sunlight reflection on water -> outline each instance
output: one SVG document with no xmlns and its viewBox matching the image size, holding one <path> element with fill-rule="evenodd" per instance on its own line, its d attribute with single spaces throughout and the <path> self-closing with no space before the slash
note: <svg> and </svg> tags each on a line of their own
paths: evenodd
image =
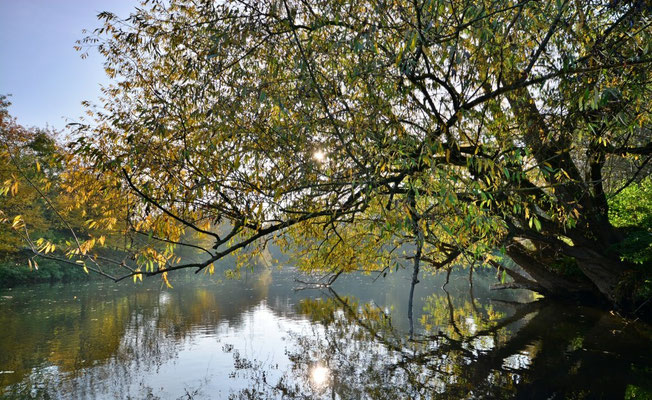
<svg viewBox="0 0 652 400">
<path fill-rule="evenodd" d="M 325 367 L 320 365 L 316 365 L 311 369 L 310 374 L 310 379 L 313 386 L 318 389 L 326 387 L 328 385 L 330 378 L 330 370 Z"/>
</svg>

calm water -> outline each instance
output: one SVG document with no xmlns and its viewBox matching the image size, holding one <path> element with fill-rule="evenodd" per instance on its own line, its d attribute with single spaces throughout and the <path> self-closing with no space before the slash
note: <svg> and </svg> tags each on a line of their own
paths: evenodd
<svg viewBox="0 0 652 400">
<path fill-rule="evenodd" d="M 415 296 L 415 337 L 410 341 L 407 308 L 410 272 L 404 271 L 373 282 L 373 276 L 342 276 L 331 290 L 322 289 L 297 290 L 296 271 L 261 270 L 238 281 L 177 283 L 172 290 L 162 289 L 156 280 L 143 285 L 99 283 L 50 286 L 46 285 L 0 290 L 0 393 L 9 398 L 121 399 L 288 398 L 385 398 L 553 398 L 652 399 L 652 333 L 649 325 L 631 322 L 594 309 L 559 305 L 537 299 L 529 292 L 491 292 L 486 289 L 495 279 L 491 273 L 476 272 L 472 289 L 465 274 L 452 277 L 446 291 L 441 289 L 445 276 L 424 276 Z"/>
</svg>

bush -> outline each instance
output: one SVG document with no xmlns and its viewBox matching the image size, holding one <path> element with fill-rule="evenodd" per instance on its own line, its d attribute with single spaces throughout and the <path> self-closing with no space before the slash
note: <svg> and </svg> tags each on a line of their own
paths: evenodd
<svg viewBox="0 0 652 400">
<path fill-rule="evenodd" d="M 626 234 L 625 238 L 616 248 L 622 259 L 634 263 L 643 265 L 652 263 L 652 178 L 649 177 L 639 183 L 635 183 L 626 188 L 609 200 L 609 217 L 612 224 L 617 227 L 623 228 Z"/>
<path fill-rule="evenodd" d="M 629 186 L 616 195 L 609 199 L 609 219 L 614 226 L 626 228 L 630 227 L 642 228 L 652 233 L 652 177 L 649 177 L 638 183 L 634 183 Z"/>
<path fill-rule="evenodd" d="M 641 301 L 645 301 L 652 296 L 652 269 L 648 266 L 652 265 L 652 177 L 648 177 L 642 181 L 631 185 L 609 200 L 609 217 L 612 224 L 617 227 L 622 228 L 626 235 L 623 241 L 613 248 L 618 252 L 622 260 L 630 262 L 638 266 L 625 279 L 622 285 L 630 290 L 634 290 L 634 297 Z"/>
</svg>

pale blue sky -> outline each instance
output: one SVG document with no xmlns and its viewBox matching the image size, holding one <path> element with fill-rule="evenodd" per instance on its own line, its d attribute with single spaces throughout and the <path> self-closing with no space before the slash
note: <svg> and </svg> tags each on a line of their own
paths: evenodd
<svg viewBox="0 0 652 400">
<path fill-rule="evenodd" d="M 100 95 L 99 84 L 108 82 L 103 70 L 101 57 L 92 51 L 87 59 L 82 60 L 79 53 L 73 49 L 76 40 L 83 37 L 82 29 L 91 30 L 101 25 L 95 16 L 101 11 L 108 10 L 124 18 L 138 4 L 138 0 L 0 0 L 0 94 L 11 94 L 10 100 L 13 104 L 9 110 L 21 125 L 43 127 L 47 124 L 57 129 L 63 129 L 67 122 L 76 121 L 83 113 L 82 100 L 95 101 Z"/>
</svg>

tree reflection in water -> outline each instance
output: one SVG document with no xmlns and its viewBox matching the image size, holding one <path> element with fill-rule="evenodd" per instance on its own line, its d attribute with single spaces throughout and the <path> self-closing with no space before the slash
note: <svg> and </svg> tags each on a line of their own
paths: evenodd
<svg viewBox="0 0 652 400">
<path fill-rule="evenodd" d="M 405 303 L 409 278 L 399 274 L 385 282 L 351 276 L 338 282 L 338 291 L 295 291 L 294 272 L 261 271 L 244 280 L 215 284 L 180 284 L 168 292 L 157 287 L 109 286 L 42 286 L 2 292 L 0 304 L 0 370 L 14 373 L 0 375 L 0 398 L 146 398 L 150 399 L 277 398 L 399 399 L 404 398 L 644 398 L 652 392 L 652 357 L 650 325 L 634 322 L 594 309 L 534 300 L 530 293 L 514 296 L 488 291 L 477 285 L 475 299 L 465 276 L 453 277 L 447 291 L 442 291 L 439 276 L 425 277 L 414 300 L 414 335 L 411 341 Z M 492 278 L 478 273 L 476 279 Z"/>
<path fill-rule="evenodd" d="M 180 350 L 199 337 L 219 337 L 242 322 L 242 318 L 267 296 L 267 286 L 259 284 L 265 273 L 252 282 L 219 286 L 211 285 L 182 285 L 175 291 L 160 291 L 157 286 L 144 288 L 127 285 L 103 287 L 95 284 L 75 286 L 36 287 L 32 289 L 16 290 L 6 299 L 0 314 L 0 370 L 12 372 L 0 375 L 0 398 L 149 398 L 157 398 L 152 394 L 160 391 L 160 387 L 153 388 L 150 379 L 178 358 Z M 185 391 L 191 394 L 199 391 L 194 381 Z M 180 373 L 179 381 L 187 380 L 188 374 Z M 164 382 L 159 386 L 169 386 L 171 382 Z M 202 380 L 202 376 L 194 376 L 196 381 Z M 240 295 L 245 289 L 249 296 Z M 222 346 L 217 339 L 214 346 Z"/>
<path fill-rule="evenodd" d="M 645 395 L 651 393 L 652 352 L 649 346 L 649 333 L 619 318 L 594 309 L 557 304 L 542 300 L 526 303 L 506 302 L 502 304 L 514 309 L 511 314 L 495 311 L 491 304 L 478 305 L 475 300 L 454 302 L 448 293 L 430 295 L 426 300 L 421 321 L 422 331 L 413 337 L 393 326 L 391 316 L 378 307 L 360 303 L 353 297 L 341 297 L 330 288 L 325 299 L 302 299 L 297 310 L 315 322 L 308 334 L 292 334 L 291 349 L 287 352 L 293 367 L 278 382 L 268 382 L 263 370 L 252 364 L 246 373 L 252 384 L 249 389 L 232 394 L 231 398 L 275 398 L 391 399 L 438 398 L 446 399 L 473 398 L 499 399 L 506 398 L 606 398 L 639 398 L 636 393 Z M 638 349 L 640 356 L 632 362 L 631 357 L 617 357 L 618 354 L 636 354 Z"/>
</svg>

